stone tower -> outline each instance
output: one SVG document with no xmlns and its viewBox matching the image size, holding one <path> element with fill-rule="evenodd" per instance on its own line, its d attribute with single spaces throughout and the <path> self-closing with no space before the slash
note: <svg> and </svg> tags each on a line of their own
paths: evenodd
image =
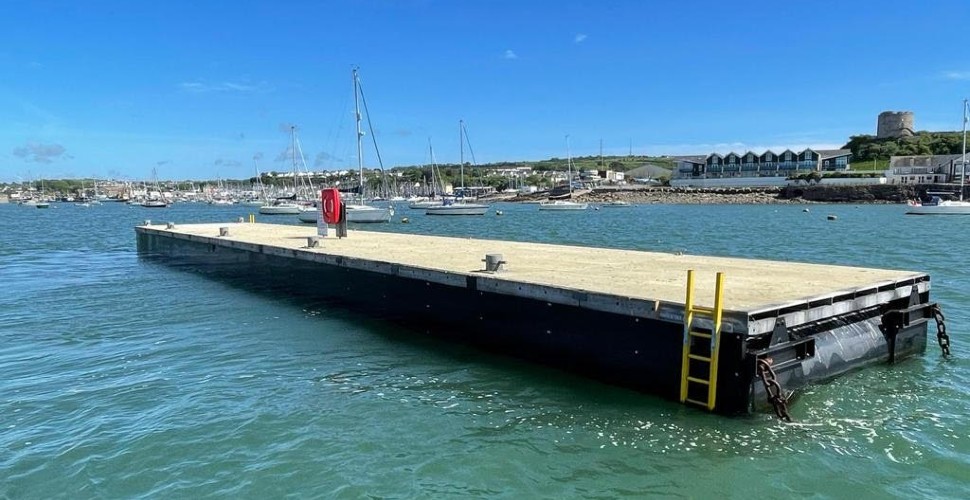
<svg viewBox="0 0 970 500">
<path fill-rule="evenodd" d="M 890 111 L 884 111 L 878 115 L 877 128 L 877 138 L 893 138 L 906 137 L 914 135 L 914 116 L 912 111 L 902 111 L 898 112 Z"/>
</svg>

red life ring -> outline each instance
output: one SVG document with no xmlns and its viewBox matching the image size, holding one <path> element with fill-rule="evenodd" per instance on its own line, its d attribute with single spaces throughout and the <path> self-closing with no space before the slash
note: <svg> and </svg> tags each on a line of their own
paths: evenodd
<svg viewBox="0 0 970 500">
<path fill-rule="evenodd" d="M 321 191 L 322 211 L 323 221 L 328 224 L 336 224 L 340 222 L 341 202 L 339 191 L 335 188 L 326 188 Z"/>
</svg>

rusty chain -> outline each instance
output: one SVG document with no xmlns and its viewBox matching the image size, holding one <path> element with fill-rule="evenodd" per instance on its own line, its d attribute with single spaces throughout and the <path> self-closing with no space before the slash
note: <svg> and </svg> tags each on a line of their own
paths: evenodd
<svg viewBox="0 0 970 500">
<path fill-rule="evenodd" d="M 770 359 L 762 358 L 757 360 L 757 371 L 763 383 L 769 404 L 771 403 L 777 416 L 781 419 L 787 422 L 791 422 L 792 418 L 788 410 L 788 398 L 777 381 L 775 372 L 771 366 Z"/>
<path fill-rule="evenodd" d="M 934 303 L 932 310 L 937 326 L 937 339 L 942 351 L 944 357 L 950 356 L 950 340 L 946 331 L 945 318 L 939 305 Z"/>
</svg>

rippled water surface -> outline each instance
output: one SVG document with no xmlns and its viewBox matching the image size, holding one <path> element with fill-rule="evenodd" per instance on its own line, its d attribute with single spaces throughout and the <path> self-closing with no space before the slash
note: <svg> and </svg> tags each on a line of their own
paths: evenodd
<svg viewBox="0 0 970 500">
<path fill-rule="evenodd" d="M 899 206 L 755 206 L 644 206 L 573 213 L 540 213 L 534 205 L 503 205 L 503 216 L 432 218 L 398 209 L 411 220 L 368 229 L 909 269 L 931 273 L 934 299 L 943 304 L 955 357 L 943 360 L 934 342 L 920 358 L 856 372 L 804 392 L 793 408 L 794 424 L 781 423 L 767 413 L 733 419 L 713 416 L 669 402 L 461 346 L 434 340 L 315 301 L 312 297 L 238 286 L 138 259 L 132 227 L 146 219 L 181 222 L 234 220 L 252 209 L 189 204 L 154 210 L 117 204 L 89 207 L 61 204 L 47 210 L 0 204 L 0 498 L 253 497 L 396 497 L 493 496 L 514 497 L 775 496 L 965 498 L 970 482 L 970 314 L 970 217 L 906 217 Z"/>
</svg>

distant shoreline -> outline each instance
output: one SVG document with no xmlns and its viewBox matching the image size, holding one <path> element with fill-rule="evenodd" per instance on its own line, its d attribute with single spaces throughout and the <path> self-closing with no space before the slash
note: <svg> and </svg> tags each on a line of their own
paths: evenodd
<svg viewBox="0 0 970 500">
<path fill-rule="evenodd" d="M 939 189 L 939 186 L 919 185 L 828 186 L 820 185 L 753 188 L 677 188 L 669 187 L 617 188 L 599 188 L 573 197 L 578 201 L 593 203 L 608 203 L 614 201 L 622 201 L 633 204 L 806 204 L 829 203 L 878 204 L 900 204 L 921 196 L 928 190 Z M 517 196 L 503 201 L 518 202 L 533 202 L 547 199 L 548 193 Z"/>
</svg>

